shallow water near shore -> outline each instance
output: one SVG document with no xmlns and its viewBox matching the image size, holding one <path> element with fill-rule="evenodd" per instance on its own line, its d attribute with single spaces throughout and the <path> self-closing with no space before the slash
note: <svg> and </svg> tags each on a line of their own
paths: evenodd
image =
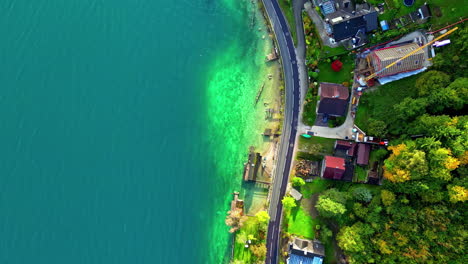
<svg viewBox="0 0 468 264">
<path fill-rule="evenodd" d="M 228 230 L 224 221 L 232 191 L 240 188 L 242 168 L 249 144 L 262 145 L 263 113 L 254 107 L 255 94 L 264 80 L 268 67 L 263 60 L 270 47 L 262 37 L 265 27 L 254 4 L 249 0 L 190 0 L 171 1 L 85 0 L 5 0 L 0 3 L 0 33 L 2 37 L 0 55 L 3 65 L 0 75 L 0 112 L 2 117 L 0 123 L 0 263 L 16 264 L 33 263 L 61 264 L 178 263 L 227 263 L 230 254 Z"/>
</svg>

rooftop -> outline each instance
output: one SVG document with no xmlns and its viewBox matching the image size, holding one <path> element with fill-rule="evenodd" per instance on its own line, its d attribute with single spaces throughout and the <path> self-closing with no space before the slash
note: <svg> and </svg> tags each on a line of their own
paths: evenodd
<svg viewBox="0 0 468 264">
<path fill-rule="evenodd" d="M 389 60 L 398 59 L 419 48 L 418 44 L 413 43 L 412 43 L 400 46 L 395 46 L 379 49 L 374 51 L 374 54 L 378 57 L 383 60 Z M 421 49 L 414 53 L 415 54 L 424 54 L 424 53 L 423 49 Z"/>
<path fill-rule="evenodd" d="M 355 162 L 359 165 L 367 165 L 369 161 L 369 158 L 371 146 L 369 144 L 359 143 L 358 146 L 357 157 L 357 161 Z"/>
<path fill-rule="evenodd" d="M 332 168 L 342 170 L 344 171 L 345 169 L 345 161 L 343 158 L 331 156 L 325 156 L 326 167 L 328 168 Z"/>
<path fill-rule="evenodd" d="M 348 100 L 344 100 L 336 98 L 324 98 L 320 100 L 319 105 L 317 112 L 322 114 L 326 114 L 334 116 L 344 116 L 346 113 L 348 102 Z"/>
<path fill-rule="evenodd" d="M 293 241 L 290 245 L 291 253 L 293 254 L 305 256 L 310 257 L 315 257 L 313 256 L 322 257 L 322 259 L 325 255 L 325 249 L 323 245 L 320 241 L 316 240 L 311 240 L 303 239 L 296 237 L 294 237 Z"/>
<path fill-rule="evenodd" d="M 324 82 L 320 83 L 320 95 L 321 99 L 326 98 L 334 98 L 338 99 L 347 100 L 349 97 L 349 89 L 346 87 L 340 84 L 339 84 Z"/>
<path fill-rule="evenodd" d="M 302 199 L 302 195 L 299 191 L 294 188 L 291 188 L 290 193 L 291 196 L 297 201 L 301 200 Z"/>
</svg>

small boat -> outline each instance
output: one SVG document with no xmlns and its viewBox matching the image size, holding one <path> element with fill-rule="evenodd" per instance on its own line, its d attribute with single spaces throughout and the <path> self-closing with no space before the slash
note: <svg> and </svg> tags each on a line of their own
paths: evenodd
<svg viewBox="0 0 468 264">
<path fill-rule="evenodd" d="M 302 137 L 307 138 L 311 138 L 312 136 L 308 134 L 301 134 Z"/>
</svg>

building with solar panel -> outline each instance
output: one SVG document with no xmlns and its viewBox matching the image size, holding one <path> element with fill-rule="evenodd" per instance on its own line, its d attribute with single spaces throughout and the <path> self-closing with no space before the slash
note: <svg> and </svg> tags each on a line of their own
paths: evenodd
<svg viewBox="0 0 468 264">
<path fill-rule="evenodd" d="M 325 250 L 323 245 L 320 241 L 316 240 L 311 240 L 303 239 L 295 237 L 290 244 L 289 249 L 290 255 L 286 262 L 289 264 L 322 264 L 325 256 Z"/>
</svg>

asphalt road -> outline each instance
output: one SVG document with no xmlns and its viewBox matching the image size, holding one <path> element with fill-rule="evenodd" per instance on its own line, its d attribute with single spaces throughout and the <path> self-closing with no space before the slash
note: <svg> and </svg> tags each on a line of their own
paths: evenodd
<svg viewBox="0 0 468 264">
<path fill-rule="evenodd" d="M 281 58 L 283 65 L 286 93 L 283 131 L 277 161 L 269 209 L 269 213 L 271 218 L 268 228 L 267 241 L 267 251 L 266 264 L 276 264 L 278 261 L 280 230 L 280 225 L 282 213 L 282 206 L 281 199 L 285 194 L 293 156 L 294 146 L 297 133 L 300 94 L 299 75 L 296 59 L 296 55 L 294 46 L 286 20 L 281 10 L 277 0 L 263 0 L 264 5 L 273 27 L 277 40 Z"/>
</svg>

